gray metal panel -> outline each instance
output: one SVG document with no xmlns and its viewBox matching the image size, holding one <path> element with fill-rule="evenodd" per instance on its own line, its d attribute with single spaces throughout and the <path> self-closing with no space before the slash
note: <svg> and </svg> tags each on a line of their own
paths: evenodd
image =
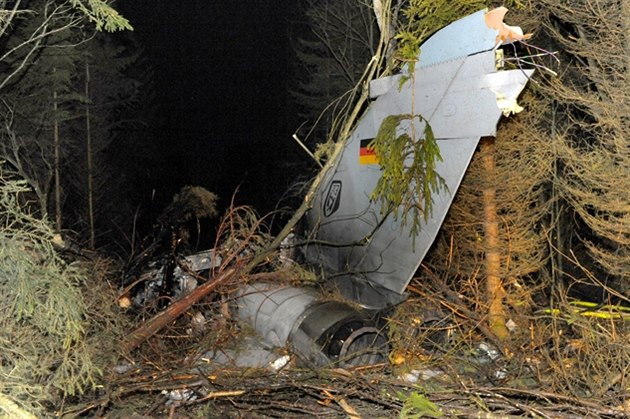
<svg viewBox="0 0 630 419">
<path fill-rule="evenodd" d="M 486 27 L 483 11 L 454 23 L 436 34 L 422 46 L 421 63 L 416 69 L 415 83 L 408 82 L 400 89 L 389 81 L 377 84 L 377 98 L 370 106 L 349 138 L 335 170 L 328 173 L 316 195 L 312 210 L 307 213 L 310 236 L 333 245 L 310 244 L 306 250 L 307 261 L 320 264 L 333 275 L 350 274 L 399 294 L 403 292 L 435 238 L 445 217 L 481 136 L 494 135 L 502 111 L 497 100 L 514 101 L 534 71 L 530 70 L 496 71 L 494 45 L 497 32 Z M 433 196 L 434 202 L 433 213 L 413 242 L 408 225 L 403 227 L 391 217 L 382 220 L 380 206 L 370 201 L 369 196 L 381 175 L 378 164 L 359 164 L 360 141 L 374 138 L 384 118 L 391 114 L 419 114 L 428 120 L 438 141 L 443 161 L 436 167 L 449 189 Z M 420 123 L 415 132 L 423 133 Z M 433 59 L 431 54 L 436 54 L 440 59 Z M 411 128 L 403 125 L 400 130 Z M 458 56 L 463 52 L 470 55 Z"/>
<path fill-rule="evenodd" d="M 495 48 L 498 32 L 488 28 L 485 22 L 485 15 L 488 9 L 484 9 L 458 20 L 454 22 L 437 32 L 421 46 L 421 53 L 419 59 L 419 65 L 423 66 L 427 66 L 446 61 L 455 57 L 467 56 L 483 50 Z"/>
<path fill-rule="evenodd" d="M 401 228 L 400 223 L 389 217 L 377 228 L 381 219 L 379 206 L 371 204 L 368 197 L 380 176 L 380 171 L 375 164 L 360 169 L 356 168 L 342 173 L 337 173 L 330 179 L 343 182 L 339 208 L 331 217 L 325 217 L 319 212 L 321 217 L 317 238 L 340 245 L 358 242 L 373 233 L 369 243 L 363 246 L 347 246 L 335 247 L 319 246 L 311 247 L 313 257 L 330 271 L 336 273 L 351 272 L 398 293 L 402 293 L 434 239 L 450 206 L 453 196 L 449 191 L 435 195 L 433 215 L 427 223 L 423 223 L 422 229 L 413 246 L 408 226 Z M 442 174 L 450 191 L 456 191 L 478 142 L 478 137 L 438 141 L 444 161 L 438 165 L 438 172 Z M 358 156 L 358 141 L 353 141 L 356 145 L 355 153 L 345 153 Z M 354 166 L 354 162 L 347 162 L 349 166 Z M 317 211 L 312 211 L 310 217 Z"/>
</svg>

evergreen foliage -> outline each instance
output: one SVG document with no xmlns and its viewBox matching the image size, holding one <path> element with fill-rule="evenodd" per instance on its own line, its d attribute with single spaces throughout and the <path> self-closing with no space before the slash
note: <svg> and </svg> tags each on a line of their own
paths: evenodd
<svg viewBox="0 0 630 419">
<path fill-rule="evenodd" d="M 630 201 L 628 197 L 628 175 L 630 171 L 630 124 L 627 116 L 630 105 L 630 26 L 630 1 L 599 0 L 595 1 L 575 1 L 568 5 L 554 1 L 542 0 L 539 8 L 545 12 L 545 32 L 562 52 L 562 77 L 545 81 L 543 93 L 555 100 L 548 110 L 549 132 L 557 153 L 556 174 L 553 191 L 561 201 L 557 208 L 556 245 L 559 253 L 566 255 L 573 253 L 577 259 L 594 271 L 601 271 L 600 285 L 612 285 L 626 298 L 630 298 Z M 559 274 L 566 276 L 565 267 L 570 265 L 559 258 L 557 264 Z"/>
<path fill-rule="evenodd" d="M 412 392 L 406 395 L 401 392 L 398 393 L 398 398 L 403 402 L 403 406 L 399 414 L 399 419 L 417 419 L 425 417 L 438 418 L 443 416 L 443 414 L 435 403 L 431 402 L 425 395 L 413 390 Z"/>
<path fill-rule="evenodd" d="M 83 234 L 90 229 L 88 202 L 90 195 L 93 203 L 92 217 L 95 229 L 101 232 L 110 230 L 113 223 L 119 226 L 127 225 L 132 204 L 122 192 L 128 188 L 128 178 L 112 168 L 113 163 L 108 156 L 116 152 L 114 143 L 129 143 L 130 131 L 143 124 L 139 116 L 140 102 L 144 94 L 144 86 L 141 80 L 142 74 L 132 74 L 141 63 L 141 57 L 136 46 L 132 43 L 122 44 L 112 37 L 100 33 L 78 47 L 78 53 L 73 84 L 80 93 L 80 103 L 74 109 L 74 118 L 70 124 L 70 133 L 64 146 L 64 154 L 74 157 L 66 161 L 66 175 L 64 179 L 64 191 L 71 205 L 64 205 L 64 213 L 68 221 L 65 225 Z M 86 85 L 88 89 L 87 97 L 85 91 Z"/>
<path fill-rule="evenodd" d="M 133 28 L 127 19 L 122 16 L 105 0 L 71 0 L 73 6 L 80 10 L 93 23 L 98 31 L 104 30 L 108 32 L 112 32 L 124 30 L 133 30 Z"/>
<path fill-rule="evenodd" d="M 548 224 L 553 203 L 548 196 L 548 182 L 553 176 L 554 147 L 544 131 L 545 119 L 541 110 L 547 104 L 539 98 L 529 93 L 522 96 L 520 102 L 527 110 L 506 120 L 499 125 L 496 138 L 488 151 L 475 153 L 443 224 L 439 235 L 432 249 L 424 260 L 425 265 L 441 277 L 454 279 L 457 291 L 468 298 L 479 312 L 484 312 L 484 303 L 478 294 L 484 287 L 484 263 L 486 255 L 484 224 L 485 220 L 483 191 L 493 187 L 495 192 L 498 221 L 498 250 L 500 254 L 500 273 L 506 293 L 506 305 L 510 313 L 528 314 L 532 304 L 533 291 L 548 286 L 543 274 L 549 262 L 549 243 L 544 226 Z M 490 177 L 484 167 L 483 159 L 487 153 L 491 153 L 495 164 L 494 175 Z"/>
<path fill-rule="evenodd" d="M 85 20 L 91 20 L 96 26 L 97 30 L 105 30 L 111 32 L 118 30 L 132 30 L 131 26 L 127 20 L 116 12 L 107 0 L 73 0 L 67 1 L 45 0 L 31 0 L 33 1 L 0 2 L 0 38 L 4 38 L 0 44 L 0 63 L 6 64 L 7 60 L 13 60 L 17 63 L 0 75 L 0 89 L 4 88 L 10 81 L 15 81 L 37 58 L 40 48 L 48 43 L 48 37 L 57 36 L 68 30 L 83 28 Z M 7 38 L 16 38 L 21 40 L 13 45 L 6 44 Z M 23 27 L 31 27 L 31 32 L 24 32 Z M 20 56 L 19 60 L 15 59 L 16 55 Z"/>
<path fill-rule="evenodd" d="M 101 231 L 112 231 L 111 223 L 121 227 L 128 225 L 131 211 L 119 198 L 125 197 L 127 178 L 120 173 L 113 175 L 109 159 L 114 141 L 131 136 L 123 131 L 140 124 L 137 110 L 145 88 L 140 79 L 145 73 L 130 75 L 141 59 L 137 46 L 123 37 L 106 36 L 93 30 L 83 14 L 95 9 L 92 19 L 112 8 L 101 1 L 71 2 L 32 1 L 21 5 L 30 8 L 33 14 L 19 14 L 12 22 L 12 31 L 5 31 L 1 47 L 0 85 L 4 84 L 0 106 L 0 157 L 7 161 L 7 169 L 26 180 L 36 198 L 40 214 L 45 217 L 51 210 L 54 196 L 55 212 L 65 228 L 75 229 L 81 235 L 95 225 Z M 88 153 L 92 159 L 90 167 L 91 182 L 86 182 Z M 88 194 L 95 210 L 86 211 Z M 41 38 L 37 44 L 28 43 L 33 36 Z M 87 118 L 90 125 L 88 147 L 86 123 Z M 86 70 L 89 66 L 90 80 L 86 80 Z M 112 23 L 102 21 L 103 29 Z M 89 97 L 84 93 L 89 86 Z M 127 212 L 123 218 L 118 215 Z"/>
<path fill-rule="evenodd" d="M 35 9 L 38 13 L 29 19 L 14 19 L 14 29 L 8 37 L 4 39 L 4 49 L 13 53 L 4 55 L 0 69 L 0 79 L 5 86 L 2 92 L 2 100 L 0 135 L 0 155 L 20 177 L 28 182 L 33 191 L 37 196 L 40 212 L 44 215 L 48 213 L 49 195 L 51 191 L 54 167 L 54 158 L 53 125 L 56 121 L 63 130 L 63 121 L 73 118 L 70 107 L 77 104 L 80 97 L 72 85 L 72 79 L 76 70 L 75 64 L 77 57 L 75 45 L 82 39 L 75 26 L 78 22 L 73 14 L 64 14 L 62 10 L 50 12 L 43 9 Z M 38 44 L 28 48 L 24 46 L 29 38 L 40 33 L 42 26 L 51 26 L 51 33 L 43 37 Z M 36 2 L 30 5 L 44 7 Z"/>
<path fill-rule="evenodd" d="M 436 170 L 436 163 L 442 160 L 438 146 L 432 130 L 427 121 L 421 115 L 412 115 L 402 114 L 386 116 L 380 127 L 378 134 L 368 146 L 375 150 L 381 167 L 382 175 L 371 195 L 371 200 L 380 201 L 384 213 L 392 213 L 395 219 L 401 218 L 403 226 L 407 223 L 410 217 L 412 224 L 411 233 L 414 238 L 420 230 L 420 221 L 429 219 L 432 209 L 432 193 L 436 193 L 447 185 Z M 418 141 L 416 134 L 416 118 L 423 129 L 422 139 Z M 400 129 L 403 124 L 407 127 L 399 134 Z"/>
<path fill-rule="evenodd" d="M 72 131 L 72 121 L 76 121 L 83 97 L 75 84 L 83 55 L 80 48 L 89 36 L 83 23 L 90 18 L 99 30 L 130 29 L 128 22 L 116 13 L 105 0 L 16 2 L 0 2 L 0 88 L 2 92 L 0 138 L 0 155 L 7 161 L 11 174 L 0 175 L 0 307 L 4 315 L 0 323 L 0 409 L 27 417 L 24 409 L 42 417 L 63 398 L 96 388 L 104 367 L 115 351 L 113 334 L 119 333 L 119 321 L 111 307 L 114 298 L 101 277 L 92 283 L 83 264 L 67 262 L 53 248 L 54 235 L 47 218 L 52 172 L 62 163 L 63 155 L 55 157 L 52 127 L 56 122 L 61 127 L 59 138 L 66 138 Z M 28 211 L 34 194 L 41 210 L 37 214 Z M 91 273 L 94 277 L 100 270 L 93 264 Z"/>
<path fill-rule="evenodd" d="M 81 394 L 95 387 L 100 380 L 104 366 L 113 350 L 112 340 L 108 338 L 114 331 L 116 322 L 105 306 L 96 309 L 93 304 L 102 303 L 105 295 L 113 296 L 104 290 L 102 284 L 96 285 L 88 300 L 84 294 L 87 271 L 78 264 L 64 261 L 53 247 L 54 233 L 46 219 L 37 218 L 25 211 L 19 203 L 19 197 L 28 191 L 25 181 L 0 179 L 0 307 L 4 315 L 0 320 L 0 391 L 27 410 L 41 414 L 49 403 L 57 403 L 60 396 Z M 92 315 L 101 318 L 101 324 L 95 323 Z M 100 335 L 97 340 L 92 337 L 96 330 Z"/>
<path fill-rule="evenodd" d="M 172 202 L 168 205 L 163 214 L 160 218 L 166 223 L 172 225 L 181 224 L 191 220 L 206 218 L 213 218 L 219 215 L 216 206 L 218 200 L 218 196 L 202 187 L 186 185 L 173 198 Z"/>
</svg>

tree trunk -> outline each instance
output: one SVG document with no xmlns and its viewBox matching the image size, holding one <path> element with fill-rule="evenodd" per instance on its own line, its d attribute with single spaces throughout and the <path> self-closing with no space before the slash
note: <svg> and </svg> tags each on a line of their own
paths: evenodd
<svg viewBox="0 0 630 419">
<path fill-rule="evenodd" d="M 89 227 L 89 249 L 94 249 L 95 245 L 94 211 L 93 204 L 94 197 L 93 182 L 93 175 L 92 144 L 90 120 L 90 97 L 89 86 L 90 80 L 89 63 L 86 57 L 85 68 L 85 100 L 86 140 L 86 154 L 87 176 L 87 203 Z"/>
<path fill-rule="evenodd" d="M 486 278 L 486 301 L 488 308 L 488 320 L 490 330 L 501 340 L 507 339 L 509 333 L 506 327 L 506 316 L 503 302 L 505 294 L 501 276 L 501 252 L 499 238 L 499 227 L 496 200 L 496 175 L 494 157 L 494 139 L 484 137 L 480 144 L 484 177 L 486 181 L 483 191 L 485 264 Z"/>
<path fill-rule="evenodd" d="M 60 234 L 62 226 L 61 205 L 61 192 L 60 169 L 61 158 L 60 141 L 59 130 L 58 107 L 58 95 L 56 89 L 53 92 L 53 137 L 54 143 L 54 179 L 55 185 L 54 189 L 55 203 L 55 222 L 56 232 Z M 53 68 L 53 72 L 57 71 Z"/>
</svg>

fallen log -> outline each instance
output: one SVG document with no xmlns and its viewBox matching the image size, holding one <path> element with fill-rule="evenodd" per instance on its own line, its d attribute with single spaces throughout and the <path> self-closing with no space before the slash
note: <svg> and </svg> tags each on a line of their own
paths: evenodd
<svg viewBox="0 0 630 419">
<path fill-rule="evenodd" d="M 146 340 L 152 336 L 165 326 L 175 320 L 192 306 L 213 291 L 220 285 L 242 274 L 242 273 L 234 267 L 223 272 L 212 280 L 202 284 L 181 299 L 174 302 L 161 312 L 154 316 L 131 333 L 124 339 L 123 348 L 124 352 L 131 352 Z"/>
</svg>

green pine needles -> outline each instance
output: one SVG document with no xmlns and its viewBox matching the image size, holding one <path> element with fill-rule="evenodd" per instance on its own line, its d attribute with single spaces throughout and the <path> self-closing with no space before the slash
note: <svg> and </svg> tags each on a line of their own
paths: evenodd
<svg viewBox="0 0 630 419">
<path fill-rule="evenodd" d="M 3 315 L 0 320 L 0 394 L 8 398 L 4 402 L 0 400 L 0 417 L 11 401 L 23 409 L 43 417 L 47 408 L 59 403 L 59 397 L 81 394 L 95 388 L 101 381 L 103 368 L 113 355 L 109 347 L 116 326 L 112 316 L 101 309 L 93 307 L 90 287 L 86 286 L 87 270 L 78 263 L 69 263 L 62 259 L 53 247 L 54 233 L 48 221 L 31 215 L 21 204 L 31 192 L 24 181 L 3 179 L 0 171 L 0 311 Z M 94 293 L 109 295 L 96 284 Z"/>
<path fill-rule="evenodd" d="M 126 30 L 133 30 L 133 28 L 128 20 L 122 16 L 111 6 L 104 0 L 72 0 L 71 4 L 85 14 L 91 22 L 95 24 L 97 30 L 111 32 Z"/>
<path fill-rule="evenodd" d="M 445 182 L 436 169 L 437 163 L 443 160 L 430 124 L 420 115 L 406 114 L 388 116 L 383 121 L 376 136 L 369 146 L 374 149 L 381 167 L 382 175 L 371 195 L 371 199 L 381 203 L 383 215 L 391 213 L 396 220 L 400 219 L 402 225 L 406 225 L 411 219 L 412 225 L 410 234 L 414 237 L 419 233 L 422 219 L 426 222 L 432 213 L 433 203 L 432 195 L 447 187 Z M 416 120 L 423 128 L 423 138 L 416 138 Z"/>
</svg>

